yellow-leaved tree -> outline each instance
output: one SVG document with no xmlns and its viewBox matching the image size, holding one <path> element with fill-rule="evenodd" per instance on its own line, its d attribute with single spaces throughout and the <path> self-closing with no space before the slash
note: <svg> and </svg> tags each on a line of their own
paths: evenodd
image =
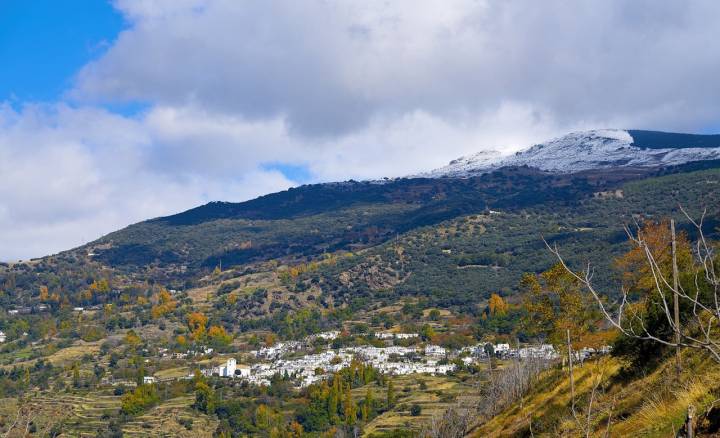
<svg viewBox="0 0 720 438">
<path fill-rule="evenodd" d="M 197 340 L 202 339 L 205 334 L 206 330 L 206 326 L 208 319 L 203 313 L 197 312 L 193 312 L 188 315 L 187 319 L 187 323 L 192 335 L 193 340 Z"/>
<path fill-rule="evenodd" d="M 539 275 L 531 274 L 525 274 L 521 279 L 520 288 L 523 293 L 524 303 L 526 314 L 522 322 L 525 331 L 532 335 L 547 339 L 547 341 L 560 348 L 564 348 L 567 343 L 567 331 L 570 330 L 573 348 L 590 347 L 600 347 L 596 343 L 605 341 L 592 335 L 600 329 L 598 324 L 602 317 L 588 297 L 584 296 L 583 288 L 579 281 L 565 270 L 562 265 L 557 264 Z"/>
<path fill-rule="evenodd" d="M 508 308 L 507 304 L 502 297 L 495 293 L 493 293 L 490 298 L 488 302 L 489 316 L 502 316 L 506 315 Z"/>
</svg>

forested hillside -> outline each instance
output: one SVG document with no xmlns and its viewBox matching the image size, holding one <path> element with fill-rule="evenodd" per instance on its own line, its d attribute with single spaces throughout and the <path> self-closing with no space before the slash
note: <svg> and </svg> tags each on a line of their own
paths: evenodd
<svg viewBox="0 0 720 438">
<path fill-rule="evenodd" d="M 693 240 L 698 234 L 678 212 L 681 204 L 694 216 L 707 209 L 703 227 L 709 239 L 717 236 L 720 171 L 709 162 L 658 171 L 631 169 L 553 175 L 528 168 L 510 168 L 471 178 L 416 179 L 308 186 L 268 196 L 245 204 L 209 204 L 179 215 L 147 221 L 113 233 L 83 247 L 41 259 L 0 266 L 0 327 L 7 339 L 0 347 L 0 388 L 18 414 L 37 426 L 84 434 L 87 419 L 104 435 L 137 434 L 157 423 L 181 433 L 197 430 L 201 435 L 303 430 L 312 436 L 357 427 L 384 437 L 412 429 L 411 436 L 456 406 L 485 399 L 479 388 L 491 388 L 497 371 L 508 365 L 504 358 L 489 360 L 491 378 L 478 363 L 467 364 L 469 348 L 496 343 L 530 343 L 558 337 L 541 331 L 547 324 L 529 323 L 528 280 L 556 264 L 543 239 L 562 248 L 569 264 L 582 267 L 589 260 L 600 273 L 595 284 L 611 300 L 617 296 L 621 273 L 616 260 L 630 249 L 623 225 L 644 226 L 675 216 L 679 230 Z M 293 386 L 294 375 L 275 374 L 265 387 L 197 377 L 197 372 L 229 357 L 260 367 L 257 349 L 290 340 L 305 342 L 304 354 L 366 346 L 410 349 L 409 363 L 431 357 L 417 353 L 427 346 L 452 353 L 431 365 L 454 371 L 428 378 L 394 377 L 353 363 L 332 377 L 320 366 L 314 371 L 330 379 L 301 388 Z M 608 342 L 607 325 L 591 318 L 577 344 L 598 346 Z M 34 390 L 45 404 L 25 405 L 17 396 Z M 380 332 L 411 333 L 412 337 L 388 341 L 376 337 Z M 312 340 L 319 332 L 337 332 L 329 346 Z M 551 312 L 555 322 L 569 321 L 564 314 Z M 147 384 L 145 375 L 164 380 Z M 43 412 L 44 422 L 29 412 Z M 84 408 L 98 403 L 105 410 Z M 393 395 L 395 383 L 403 393 Z"/>
</svg>

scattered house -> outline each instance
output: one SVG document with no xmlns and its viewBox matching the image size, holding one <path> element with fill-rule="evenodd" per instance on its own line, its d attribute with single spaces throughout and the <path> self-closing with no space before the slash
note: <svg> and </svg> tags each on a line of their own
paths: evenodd
<svg viewBox="0 0 720 438">
<path fill-rule="evenodd" d="M 82 312 L 84 311 L 84 307 L 74 307 L 73 310 L 75 312 Z"/>
<path fill-rule="evenodd" d="M 337 338 L 341 332 L 337 331 L 329 331 L 327 332 L 320 333 L 316 335 L 315 334 L 316 338 L 318 338 L 326 340 L 333 340 Z"/>
<path fill-rule="evenodd" d="M 215 349 L 208 347 L 204 346 L 200 346 L 196 348 L 198 350 L 190 349 L 186 352 L 186 356 L 201 355 L 210 355 L 214 350 Z"/>
<path fill-rule="evenodd" d="M 377 339 L 385 340 L 388 339 L 407 339 L 416 338 L 420 335 L 416 333 L 403 333 L 381 332 L 375 332 L 374 335 Z"/>
<path fill-rule="evenodd" d="M 425 346 L 425 355 L 430 356 L 436 356 L 443 357 L 447 354 L 447 350 L 444 348 L 440 346 L 429 344 Z"/>
<path fill-rule="evenodd" d="M 509 354 L 510 350 L 510 348 L 509 344 L 505 343 L 499 343 L 501 344 L 496 344 L 494 347 L 494 351 L 496 355 L 503 356 Z"/>
<path fill-rule="evenodd" d="M 16 315 L 20 312 L 18 310 L 12 309 L 13 310 L 9 310 L 8 313 L 10 315 Z"/>
<path fill-rule="evenodd" d="M 396 339 L 408 339 L 415 338 L 419 337 L 419 334 L 415 333 L 398 333 L 394 335 Z"/>
<path fill-rule="evenodd" d="M 153 376 L 144 376 L 143 379 L 143 384 L 152 384 L 156 383 L 156 378 Z"/>
<path fill-rule="evenodd" d="M 0 343 L 4 343 L 6 340 L 6 334 L 2 331 L 0 331 Z"/>
</svg>

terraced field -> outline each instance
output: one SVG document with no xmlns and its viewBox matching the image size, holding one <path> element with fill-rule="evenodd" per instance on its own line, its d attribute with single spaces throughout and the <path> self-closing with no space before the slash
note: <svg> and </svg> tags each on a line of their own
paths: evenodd
<svg viewBox="0 0 720 438">
<path fill-rule="evenodd" d="M 365 427 L 363 436 L 369 436 L 375 433 L 387 432 L 397 429 L 417 429 L 431 420 L 433 416 L 440 415 L 450 407 L 460 403 L 464 405 L 471 405 L 475 399 L 474 395 L 477 391 L 468 383 L 464 383 L 453 377 L 419 375 L 393 376 L 397 397 L 397 403 L 393 409 L 377 417 Z M 384 400 L 386 392 L 385 388 L 376 387 L 372 386 L 373 390 L 377 399 Z M 410 409 L 413 404 L 421 406 L 422 410 L 420 416 L 411 416 Z M 358 388 L 357 398 L 364 398 L 366 387 Z M 424 381 L 424 386 L 419 383 Z"/>
<path fill-rule="evenodd" d="M 33 424 L 42 435 L 54 427 L 60 429 L 63 437 L 96 437 L 99 430 L 107 430 L 111 418 L 117 418 L 122 397 L 95 393 L 83 395 L 39 393 L 31 397 L 26 409 L 27 412 L 32 412 Z M 210 437 L 217 426 L 217 421 L 192 410 L 190 406 L 194 398 L 189 395 L 171 399 L 151 409 L 146 413 L 122 425 L 123 434 L 127 437 L 145 437 L 149 436 L 172 437 Z M 8 409 L 7 418 L 14 418 L 16 406 L 2 406 Z"/>
<path fill-rule="evenodd" d="M 59 396 L 45 393 L 32 397 L 30 404 L 34 411 L 45 413 L 46 417 L 42 419 L 58 424 L 62 423 L 63 436 L 82 437 L 95 437 L 98 431 L 107 427 L 109 421 L 102 417 L 106 415 L 115 416 L 120 407 L 120 397 L 116 396 L 95 394 L 89 395 L 82 395 L 63 394 Z M 46 415 L 50 412 L 54 413 L 54 418 L 50 418 Z"/>
<path fill-rule="evenodd" d="M 193 399 L 191 395 L 168 400 L 164 403 L 152 409 L 146 413 L 125 424 L 122 429 L 125 437 L 145 437 L 149 435 L 161 437 L 210 437 L 217 426 L 217 421 L 190 409 Z M 187 426 L 183 425 L 183 421 Z"/>
</svg>

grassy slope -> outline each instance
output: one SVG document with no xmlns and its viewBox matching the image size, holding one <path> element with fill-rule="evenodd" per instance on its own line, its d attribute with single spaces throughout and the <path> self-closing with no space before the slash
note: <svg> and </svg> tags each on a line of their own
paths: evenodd
<svg viewBox="0 0 720 438">
<path fill-rule="evenodd" d="M 635 436 L 652 437 L 671 437 L 681 426 L 686 416 L 688 405 L 693 404 L 699 413 L 705 412 L 713 401 L 720 396 L 720 367 L 709 356 L 693 351 L 686 351 L 683 355 L 683 371 L 679 378 L 676 377 L 674 357 L 663 362 L 658 368 L 644 376 L 629 380 L 621 380 L 622 362 L 615 358 L 604 358 L 598 361 L 589 361 L 575 370 L 577 408 L 579 423 L 571 415 L 570 389 L 567 370 L 553 369 L 544 373 L 529 394 L 520 402 L 516 403 L 485 423 L 473 432 L 476 437 L 530 436 L 529 427 L 532 418 L 534 436 L 575 436 L 584 435 L 588 402 L 594 386 L 600 380 L 593 404 L 591 419 L 591 436 L 604 436 L 607 426 L 608 413 L 612 412 L 610 436 L 617 437 Z"/>
</svg>

